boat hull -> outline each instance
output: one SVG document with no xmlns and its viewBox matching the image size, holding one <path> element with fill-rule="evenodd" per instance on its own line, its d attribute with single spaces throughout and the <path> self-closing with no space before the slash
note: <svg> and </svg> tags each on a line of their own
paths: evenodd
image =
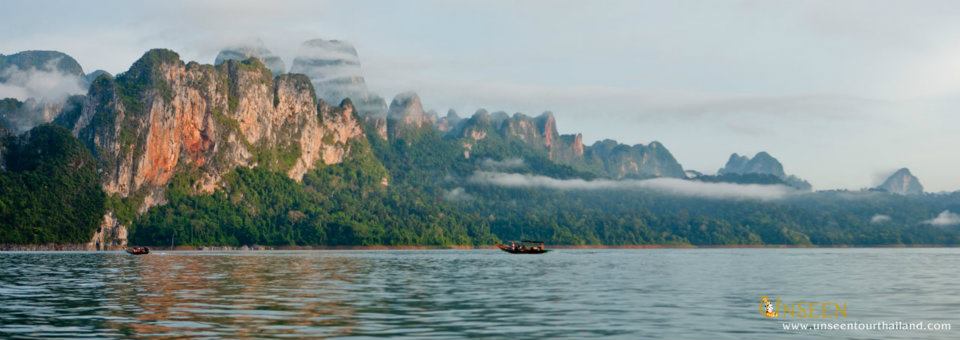
<svg viewBox="0 0 960 340">
<path fill-rule="evenodd" d="M 150 253 L 149 248 L 145 247 L 131 247 L 126 250 L 127 253 L 135 255 L 145 255 Z"/>
<path fill-rule="evenodd" d="M 496 245 L 501 250 L 513 254 L 543 254 L 548 252 L 551 250 L 543 249 L 529 248 L 523 249 L 519 249 L 511 248 L 507 246 L 503 245 Z"/>
</svg>

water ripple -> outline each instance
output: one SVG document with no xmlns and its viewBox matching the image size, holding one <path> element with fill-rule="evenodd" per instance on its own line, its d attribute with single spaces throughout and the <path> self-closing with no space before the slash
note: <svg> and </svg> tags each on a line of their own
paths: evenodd
<svg viewBox="0 0 960 340">
<path fill-rule="evenodd" d="M 495 251 L 313 251 L 291 252 L 174 252 L 135 257 L 120 253 L 0 253 L 0 338 L 112 338 L 151 337 L 228 338 L 343 337 L 478 338 L 532 337 L 551 338 L 658 338 L 731 339 L 784 337 L 778 321 L 762 319 L 757 312 L 758 296 L 769 295 L 792 299 L 846 301 L 851 321 L 918 320 L 950 322 L 960 303 L 954 292 L 960 251 L 950 249 L 721 249 L 663 250 L 560 250 L 541 256 L 513 256 Z M 956 338 L 957 333 L 848 333 L 788 334 L 794 338 Z"/>
</svg>

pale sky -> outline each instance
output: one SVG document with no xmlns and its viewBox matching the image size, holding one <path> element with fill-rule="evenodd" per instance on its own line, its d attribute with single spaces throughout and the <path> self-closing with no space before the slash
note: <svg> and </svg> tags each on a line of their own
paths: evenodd
<svg viewBox="0 0 960 340">
<path fill-rule="evenodd" d="M 357 46 L 369 86 L 388 100 L 395 94 L 412 89 L 420 94 L 426 107 L 442 113 L 451 107 L 467 116 L 478 108 L 535 114 L 548 110 L 555 112 L 561 133 L 582 132 L 587 143 L 608 137 L 629 144 L 661 141 L 687 169 L 714 173 L 733 152 L 748 155 L 765 150 L 782 161 L 787 172 L 808 180 L 818 189 L 857 189 L 874 185 L 883 174 L 908 166 L 929 191 L 960 191 L 960 19 L 960 1 L 358 1 L 159 1 L 142 3 L 127 1 L 5 1 L 0 16 L 0 54 L 32 49 L 60 50 L 76 58 L 87 72 L 102 68 L 114 74 L 126 69 L 149 48 L 164 47 L 178 51 L 183 59 L 211 63 L 221 46 L 259 39 L 290 65 L 301 41 L 316 38 L 349 40 Z"/>
</svg>

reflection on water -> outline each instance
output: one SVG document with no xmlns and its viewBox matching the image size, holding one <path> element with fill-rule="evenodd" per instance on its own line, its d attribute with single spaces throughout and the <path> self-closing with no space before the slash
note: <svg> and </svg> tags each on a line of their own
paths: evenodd
<svg viewBox="0 0 960 340">
<path fill-rule="evenodd" d="M 744 249 L 662 250 L 561 250 L 538 256 L 511 255 L 496 251 L 335 251 L 207 253 L 177 252 L 135 256 L 118 253 L 0 253 L 0 338 L 103 337 L 340 337 L 344 336 L 438 338 L 470 336 L 495 338 L 527 336 L 580 338 L 589 337 L 636 338 L 640 337 L 721 339 L 762 338 L 958 338 L 960 330 L 947 332 L 786 332 L 780 321 L 761 318 L 757 308 L 761 294 L 790 300 L 840 301 L 848 304 L 849 321 L 912 321 L 951 322 L 960 329 L 955 269 L 960 262 L 960 251 L 953 249 Z"/>
</svg>

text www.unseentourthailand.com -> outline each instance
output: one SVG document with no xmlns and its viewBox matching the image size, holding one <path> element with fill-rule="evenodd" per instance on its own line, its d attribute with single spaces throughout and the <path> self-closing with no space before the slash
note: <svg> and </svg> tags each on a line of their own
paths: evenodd
<svg viewBox="0 0 960 340">
<path fill-rule="evenodd" d="M 837 330 L 844 331 L 951 331 L 951 323 L 929 322 L 905 322 L 897 321 L 895 322 L 874 322 L 870 323 L 862 322 L 826 322 L 816 323 L 786 322 L 782 324 L 783 330 L 788 331 L 833 331 Z"/>
</svg>

